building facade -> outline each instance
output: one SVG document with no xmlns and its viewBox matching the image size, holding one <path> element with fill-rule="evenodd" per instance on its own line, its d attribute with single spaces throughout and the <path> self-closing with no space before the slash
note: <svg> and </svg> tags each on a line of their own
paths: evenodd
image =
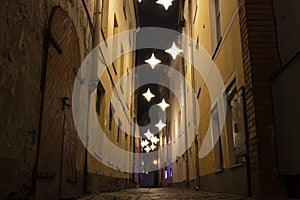
<svg viewBox="0 0 300 200">
<path fill-rule="evenodd" d="M 277 37 L 277 44 L 279 52 L 279 56 L 281 63 L 281 70 L 273 75 L 271 81 L 271 88 L 273 104 L 274 119 L 275 137 L 276 141 L 275 146 L 277 153 L 277 172 L 280 179 L 286 186 L 288 196 L 293 197 L 299 197 L 299 168 L 300 161 L 298 156 L 296 155 L 299 150 L 299 146 L 296 141 L 299 141 L 299 137 L 297 124 L 300 120 L 299 113 L 299 106 L 297 102 L 299 102 L 299 82 L 298 78 L 300 74 L 299 67 L 299 55 L 300 39 L 295 35 L 299 35 L 300 30 L 299 13 L 294 8 L 299 7 L 299 2 L 295 1 L 287 1 L 284 5 L 283 2 L 273 0 L 273 5 Z"/>
<path fill-rule="evenodd" d="M 223 1 L 219 0 L 199 1 L 181 1 L 179 22 L 182 34 L 192 39 L 178 38 L 177 45 L 184 48 L 184 60 L 178 57 L 170 64 L 175 68 L 183 63 L 184 67 L 176 70 L 182 73 L 191 85 L 197 98 L 196 103 L 188 94 L 184 97 L 188 103 L 184 113 L 178 113 L 175 108 L 170 115 L 170 127 L 178 127 L 178 118 L 188 112 L 188 106 L 195 108 L 197 102 L 200 110 L 199 120 L 195 115 L 184 123 L 186 135 L 193 135 L 193 142 L 186 140 L 187 144 L 191 143 L 184 154 L 172 163 L 172 173 L 167 169 L 163 170 L 172 177 L 172 186 L 178 186 L 187 185 L 193 187 L 199 186 L 201 190 L 208 191 L 231 193 L 260 198 L 284 198 L 297 196 L 298 180 L 298 155 L 290 156 L 299 149 L 294 141 L 297 137 L 295 123 L 299 118 L 297 111 L 292 113 L 285 111 L 292 108 L 299 110 L 296 103 L 299 93 L 296 84 L 299 72 L 296 68 L 299 48 L 299 39 L 295 38 L 299 31 L 299 21 L 296 12 L 291 8 L 295 6 L 295 1 L 283 2 L 266 0 L 257 2 L 244 0 Z M 210 81 L 219 81 L 212 78 L 210 74 L 213 70 L 211 63 L 204 63 L 206 59 L 202 52 L 206 52 L 209 58 L 215 65 L 225 86 L 212 99 Z M 203 153 L 203 147 L 209 142 L 213 143 L 208 145 L 209 151 Z M 200 72 L 206 67 L 210 67 L 206 75 Z M 169 133 L 181 135 L 176 130 L 170 129 Z M 187 87 L 181 86 L 183 93 L 188 93 Z M 170 102 L 176 102 L 175 96 L 170 96 Z M 293 77 L 287 82 L 288 76 Z M 201 68 L 197 70 L 198 63 Z M 287 99 L 292 99 L 287 104 Z"/>
<path fill-rule="evenodd" d="M 172 172 L 173 186 L 180 185 L 200 186 L 202 190 L 242 194 L 247 196 L 248 188 L 246 154 L 244 111 L 243 105 L 244 79 L 242 56 L 242 50 L 240 36 L 240 30 L 238 10 L 238 5 L 236 1 L 230 1 L 225 3 L 222 1 L 182 1 L 181 5 L 179 21 L 183 24 L 182 29 L 184 37 L 178 40 L 178 43 L 185 47 L 184 51 L 186 55 L 183 57 L 190 59 L 182 61 L 180 57 L 172 63 L 175 66 L 181 66 L 178 70 L 183 74 L 188 82 L 192 86 L 196 99 L 192 97 L 185 85 L 181 85 L 186 103 L 186 109 L 182 110 L 180 108 L 169 116 L 173 116 L 171 126 L 178 126 L 178 119 L 186 119 L 184 123 L 185 129 L 191 136 L 186 138 L 186 145 L 187 151 L 173 163 Z M 210 67 L 199 63 L 204 62 L 203 56 L 209 57 L 215 64 L 219 72 L 224 85 L 223 91 L 219 92 L 214 98 L 211 98 L 210 89 L 208 84 L 212 76 L 208 70 L 206 75 L 196 65 L 206 68 Z M 201 155 L 201 148 L 206 141 L 209 136 L 213 146 L 209 151 Z M 195 110 L 192 117 L 180 117 L 189 111 L 189 107 L 195 109 L 197 103 L 201 113 L 198 117 Z M 227 113 L 226 116 L 225 126 L 221 128 L 221 116 Z M 185 133 L 176 133 L 179 131 L 173 130 L 175 138 Z M 226 102 L 221 101 L 225 95 Z"/>
<path fill-rule="evenodd" d="M 130 186 L 131 175 L 103 166 L 88 153 L 77 135 L 72 114 L 72 94 L 73 84 L 81 63 L 94 47 L 114 34 L 137 27 L 137 19 L 134 1 L 111 1 L 106 0 L 80 1 L 54 1 L 6 1 L 0 6 L 1 12 L 1 55 L 0 60 L 1 70 L 1 98 L 0 107 L 1 117 L 0 122 L 1 138 L 0 149 L 1 169 L 0 198 L 15 199 L 47 199 L 72 198 L 80 196 L 87 192 L 95 192 L 121 189 Z M 115 61 L 114 66 L 116 73 L 112 73 L 113 80 L 108 80 L 106 76 L 98 87 L 98 91 L 91 94 L 93 113 L 106 113 L 98 117 L 101 125 L 110 119 L 109 110 L 101 100 L 107 100 L 111 92 L 114 81 L 133 66 L 135 61 L 135 53 L 128 53 Z M 133 139 L 117 129 L 112 119 L 111 122 L 110 139 L 125 149 L 130 149 Z M 122 89 L 130 91 L 131 81 L 127 79 L 129 87 Z M 121 46 L 115 47 L 121 52 Z"/>
</svg>

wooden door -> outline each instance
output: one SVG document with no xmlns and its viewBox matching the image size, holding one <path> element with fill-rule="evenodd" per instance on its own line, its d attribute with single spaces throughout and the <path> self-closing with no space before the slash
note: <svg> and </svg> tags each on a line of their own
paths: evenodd
<svg viewBox="0 0 300 200">
<path fill-rule="evenodd" d="M 60 8 L 54 8 L 51 18 L 49 28 L 49 43 L 46 68 L 41 121 L 41 132 L 39 144 L 39 150 L 37 170 L 36 193 L 36 199 L 51 200 L 76 197 L 81 193 L 82 189 L 84 152 L 84 148 L 79 139 L 74 125 L 71 106 L 72 100 L 72 90 L 76 72 L 80 65 L 80 61 L 79 44 L 76 30 L 69 16 Z"/>
</svg>

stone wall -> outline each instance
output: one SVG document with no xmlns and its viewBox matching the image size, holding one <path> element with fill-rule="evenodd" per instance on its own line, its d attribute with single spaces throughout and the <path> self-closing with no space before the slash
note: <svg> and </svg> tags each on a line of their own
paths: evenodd
<svg viewBox="0 0 300 200">
<path fill-rule="evenodd" d="M 1 3 L 0 10 L 0 28 L 1 32 L 0 39 L 0 130 L 0 160 L 1 164 L 0 169 L 0 198 L 6 197 L 11 198 L 23 198 L 32 196 L 34 191 L 33 182 L 34 184 L 33 175 L 36 164 L 38 140 L 39 136 L 39 125 L 41 112 L 42 86 L 43 82 L 42 77 L 42 73 L 45 62 L 45 44 L 47 39 L 46 30 L 48 26 L 48 22 L 53 7 L 58 6 L 62 7 L 69 15 L 72 19 L 77 30 L 81 49 L 81 60 L 90 50 L 92 46 L 92 37 L 89 26 L 87 13 L 83 6 L 82 1 L 57 1 L 59 0 L 49 1 L 21 0 L 15 1 L 5 0 Z M 86 6 L 93 20 L 93 11 L 94 1 L 86 1 Z"/>
</svg>

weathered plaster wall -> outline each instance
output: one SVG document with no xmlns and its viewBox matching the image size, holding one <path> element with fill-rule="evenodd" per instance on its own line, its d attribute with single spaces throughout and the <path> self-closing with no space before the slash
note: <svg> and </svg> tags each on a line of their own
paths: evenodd
<svg viewBox="0 0 300 200">
<path fill-rule="evenodd" d="M 0 49 L 1 53 L 0 62 L 0 86 L 1 90 L 0 95 L 0 114 L 0 159 L 1 165 L 0 176 L 2 180 L 0 182 L 0 198 L 10 193 L 27 193 L 31 187 L 32 172 L 35 164 L 39 126 L 39 118 L 41 98 L 41 93 L 40 88 L 43 58 L 43 40 L 44 42 L 43 30 L 45 26 L 42 3 L 34 1 L 11 1 L 5 0 L 1 5 L 0 17 L 1 21 L 0 25 L 1 35 Z"/>
</svg>

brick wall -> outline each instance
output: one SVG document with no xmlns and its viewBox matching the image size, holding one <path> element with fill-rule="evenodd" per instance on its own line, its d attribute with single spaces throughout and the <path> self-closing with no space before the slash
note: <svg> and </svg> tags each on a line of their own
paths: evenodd
<svg viewBox="0 0 300 200">
<path fill-rule="evenodd" d="M 274 130 L 273 113 L 270 86 L 270 79 L 271 75 L 279 70 L 280 66 L 280 62 L 277 45 L 277 41 L 275 21 L 274 17 L 272 0 L 238 0 L 240 20 L 243 60 L 246 90 L 247 124 L 248 122 L 249 139 L 251 186 L 253 196 L 263 198 L 273 196 L 287 196 L 283 185 L 280 181 L 277 173 L 276 162 L 276 153 L 274 137 Z"/>
</svg>

